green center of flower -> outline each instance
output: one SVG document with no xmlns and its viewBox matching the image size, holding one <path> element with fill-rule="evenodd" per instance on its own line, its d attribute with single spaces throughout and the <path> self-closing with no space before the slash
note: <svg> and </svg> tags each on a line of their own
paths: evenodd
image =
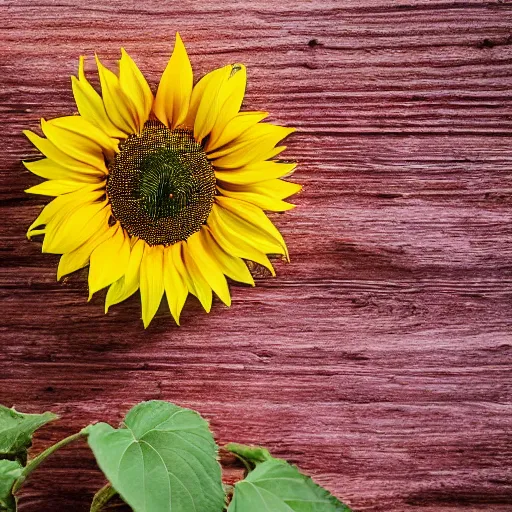
<svg viewBox="0 0 512 512">
<path fill-rule="evenodd" d="M 140 237 L 151 245 L 169 245 L 185 239 L 201 228 L 207 219 L 212 208 L 215 192 L 215 177 L 213 169 L 202 148 L 194 139 L 192 132 L 182 129 L 170 130 L 158 121 L 147 121 L 140 135 L 133 135 L 119 144 L 120 151 L 110 165 L 107 186 L 107 192 L 112 208 L 113 215 L 131 235 Z"/>
</svg>

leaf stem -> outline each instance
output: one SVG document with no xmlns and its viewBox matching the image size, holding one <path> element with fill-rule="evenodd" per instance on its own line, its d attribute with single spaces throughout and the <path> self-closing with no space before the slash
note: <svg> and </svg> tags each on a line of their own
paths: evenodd
<svg viewBox="0 0 512 512">
<path fill-rule="evenodd" d="M 97 512 L 101 511 L 108 501 L 110 501 L 118 493 L 112 487 L 110 483 L 108 483 L 103 487 L 95 494 L 90 508 L 90 512 Z"/>
<path fill-rule="evenodd" d="M 232 485 L 223 483 L 222 485 L 223 485 L 224 492 L 227 494 L 232 493 L 234 489 L 234 486 Z"/>
<path fill-rule="evenodd" d="M 77 433 L 67 437 L 56 443 L 45 450 L 38 455 L 26 465 L 21 476 L 16 481 L 13 486 L 12 491 L 13 494 L 19 490 L 30 473 L 36 469 L 45 459 L 56 451 L 60 448 L 68 444 L 85 435 L 86 435 L 85 429 L 83 429 Z"/>
<path fill-rule="evenodd" d="M 237 453 L 231 452 L 238 460 L 242 462 L 246 469 L 247 474 L 249 474 L 252 470 L 253 469 L 245 458 L 238 454 Z"/>
</svg>

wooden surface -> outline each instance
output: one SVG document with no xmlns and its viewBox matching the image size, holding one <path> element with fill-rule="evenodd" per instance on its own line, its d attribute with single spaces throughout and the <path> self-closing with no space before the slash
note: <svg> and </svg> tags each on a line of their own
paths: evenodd
<svg viewBox="0 0 512 512">
<path fill-rule="evenodd" d="M 0 402 L 27 411 L 51 410 L 62 414 L 62 421 L 37 435 L 37 450 L 95 420 L 117 422 L 136 401 L 157 398 L 196 408 L 210 420 L 220 444 L 233 440 L 267 445 L 276 455 L 291 459 L 358 511 L 512 510 L 511 434 L 512 294 L 512 2 L 375 0 L 179 2 L 149 1 L 4 0 L 0 4 L 1 219 L 1 345 Z M 37 156 L 20 130 L 37 126 L 40 117 L 50 118 L 75 112 L 69 77 L 76 72 L 78 55 L 87 53 L 91 72 L 94 50 L 112 65 L 124 45 L 155 87 L 168 58 L 177 28 L 188 46 L 196 76 L 229 62 L 242 61 L 248 65 L 247 109 L 270 110 L 273 121 L 300 129 L 288 141 L 287 157 L 301 162 L 295 176 L 305 186 L 294 211 L 273 217 L 288 242 L 292 264 L 276 263 L 277 278 L 259 278 L 256 289 L 234 285 L 231 310 L 217 302 L 208 316 L 194 299 L 189 301 L 178 329 L 163 306 L 147 332 L 142 329 L 137 296 L 103 314 L 102 296 L 87 303 L 85 272 L 56 283 L 57 256 L 40 254 L 40 243 L 26 241 L 23 234 L 46 200 L 25 195 L 22 190 L 39 181 L 22 168 L 19 160 Z M 85 511 L 102 478 L 84 444 L 63 450 L 45 465 L 22 493 L 22 512 Z"/>
</svg>

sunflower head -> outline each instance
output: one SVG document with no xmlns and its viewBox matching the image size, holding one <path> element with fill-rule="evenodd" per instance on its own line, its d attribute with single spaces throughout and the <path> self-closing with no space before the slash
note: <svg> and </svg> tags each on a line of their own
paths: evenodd
<svg viewBox="0 0 512 512">
<path fill-rule="evenodd" d="M 171 131 L 159 121 L 147 121 L 144 126 L 140 135 L 132 135 L 120 144 L 119 151 L 109 166 L 106 191 L 111 203 L 113 216 L 134 236 L 141 238 L 150 245 L 169 245 L 182 241 L 186 241 L 189 236 L 198 231 L 207 220 L 213 205 L 216 188 L 216 182 L 214 170 L 203 149 L 195 140 L 191 131 L 180 128 Z"/>
<path fill-rule="evenodd" d="M 123 48 L 117 75 L 96 60 L 102 94 L 95 90 L 85 77 L 83 56 L 79 59 L 78 77 L 72 77 L 72 87 L 79 114 L 40 122 L 44 138 L 30 131 L 23 132 L 46 158 L 24 164 L 33 173 L 48 180 L 27 190 L 31 193 L 54 196 L 28 230 L 28 237 L 44 234 L 43 252 L 61 254 L 57 278 L 89 265 L 89 296 L 108 286 L 105 311 L 140 290 L 144 326 L 150 325 L 165 293 L 171 314 L 177 323 L 188 294 L 194 294 L 207 312 L 211 309 L 213 291 L 229 307 L 231 298 L 226 278 L 253 285 L 254 280 L 245 262 L 256 262 L 276 274 L 267 255 L 289 255 L 283 239 L 264 211 L 286 211 L 294 206 L 283 200 L 299 191 L 301 186 L 282 179 L 293 172 L 295 165 L 274 159 L 285 147 L 276 145 L 294 130 L 263 122 L 267 112 L 240 111 L 246 84 L 246 68 L 241 64 L 228 65 L 210 72 L 194 85 L 191 63 L 178 33 L 174 49 L 155 95 L 134 62 Z"/>
</svg>

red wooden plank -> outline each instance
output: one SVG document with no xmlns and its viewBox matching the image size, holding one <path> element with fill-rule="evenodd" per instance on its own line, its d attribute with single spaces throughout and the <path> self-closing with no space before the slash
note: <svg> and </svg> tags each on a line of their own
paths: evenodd
<svg viewBox="0 0 512 512">
<path fill-rule="evenodd" d="M 28 411 L 53 410 L 63 415 L 63 421 L 37 435 L 36 450 L 94 420 L 118 421 L 135 402 L 156 397 L 199 409 L 211 421 L 220 445 L 231 440 L 265 444 L 276 454 L 297 463 L 356 510 L 391 511 L 511 510 L 511 385 L 512 341 L 510 310 L 512 294 L 511 149 L 512 8 L 510 2 L 353 0 L 316 2 L 231 1 L 220 3 L 196 1 L 98 2 L 8 0 L 0 8 L 0 108 L 3 118 L 0 163 L 2 337 L 0 402 Z M 94 50 L 112 65 L 124 45 L 155 87 L 171 50 L 175 30 L 181 30 L 197 75 L 228 62 L 245 61 L 250 72 L 245 108 L 270 110 L 273 120 L 300 129 L 289 138 L 287 156 L 300 162 L 295 179 L 305 185 L 295 211 L 273 217 L 288 241 L 292 264 L 277 263 L 277 278 L 260 278 L 256 289 L 232 285 L 233 308 L 216 303 L 208 316 L 190 299 L 178 329 L 163 306 L 148 331 L 143 331 L 136 297 L 104 314 L 100 296 L 88 304 L 84 272 L 56 283 L 57 256 L 41 255 L 39 244 L 25 241 L 24 232 L 45 201 L 22 192 L 38 181 L 22 168 L 19 160 L 37 155 L 19 132 L 35 127 L 40 117 L 49 118 L 74 112 L 69 76 L 76 72 L 78 54 L 88 54 L 87 69 L 92 71 Z M 92 494 L 103 482 L 85 445 L 56 454 L 27 486 L 20 503 L 22 512 L 87 510 Z"/>
</svg>

